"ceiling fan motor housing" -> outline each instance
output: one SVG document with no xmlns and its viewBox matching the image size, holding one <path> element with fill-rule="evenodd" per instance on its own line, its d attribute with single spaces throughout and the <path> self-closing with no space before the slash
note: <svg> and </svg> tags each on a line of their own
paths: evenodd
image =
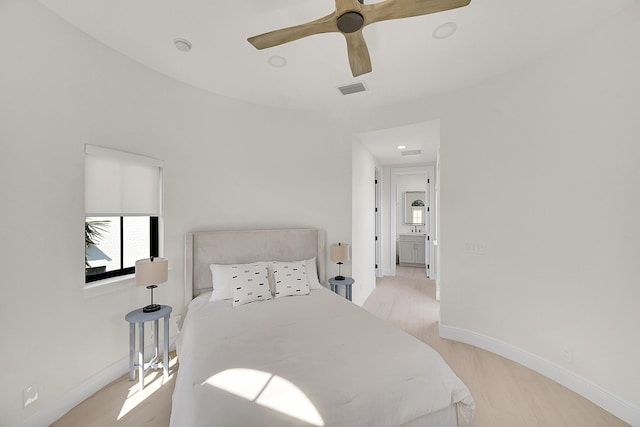
<svg viewBox="0 0 640 427">
<path fill-rule="evenodd" d="M 351 33 L 355 32 L 359 30 L 363 27 L 364 23 L 364 17 L 360 13 L 356 12 L 346 12 L 337 19 L 337 26 L 339 30 L 343 33 Z"/>
</svg>

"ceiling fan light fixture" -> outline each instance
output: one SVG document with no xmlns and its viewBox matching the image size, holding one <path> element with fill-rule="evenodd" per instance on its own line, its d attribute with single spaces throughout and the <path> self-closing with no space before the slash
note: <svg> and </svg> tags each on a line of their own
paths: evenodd
<svg viewBox="0 0 640 427">
<path fill-rule="evenodd" d="M 439 26 L 434 30 L 432 34 L 433 38 L 438 39 L 445 39 L 452 36 L 457 30 L 457 25 L 453 22 L 448 22 Z"/>
<path fill-rule="evenodd" d="M 176 48 L 180 51 L 185 53 L 190 51 L 192 47 L 192 45 L 188 40 L 180 38 L 176 38 L 178 39 L 174 39 L 174 44 Z"/>
<path fill-rule="evenodd" d="M 398 145 L 397 148 L 398 150 L 402 150 L 406 149 L 406 146 L 404 145 Z"/>
</svg>

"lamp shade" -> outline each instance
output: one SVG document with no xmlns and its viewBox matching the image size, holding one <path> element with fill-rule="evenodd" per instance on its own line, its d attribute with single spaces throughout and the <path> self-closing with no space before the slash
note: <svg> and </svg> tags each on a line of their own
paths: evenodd
<svg viewBox="0 0 640 427">
<path fill-rule="evenodd" d="M 155 285 L 166 282 L 168 279 L 168 259 L 155 257 L 153 258 L 142 259 L 135 262 L 135 272 L 136 284 L 145 286 L 150 285 Z"/>
<path fill-rule="evenodd" d="M 333 262 L 339 262 L 343 263 L 349 261 L 350 257 L 350 244 L 345 244 L 339 243 L 331 246 L 330 251 L 330 257 Z"/>
</svg>

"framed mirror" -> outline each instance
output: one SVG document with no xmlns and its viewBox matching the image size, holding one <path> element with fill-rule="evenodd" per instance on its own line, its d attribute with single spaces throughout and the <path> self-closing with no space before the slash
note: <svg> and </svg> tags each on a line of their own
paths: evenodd
<svg viewBox="0 0 640 427">
<path fill-rule="evenodd" d="M 404 214 L 403 216 L 405 225 L 425 225 L 425 191 L 408 191 L 403 193 L 404 204 L 403 202 Z"/>
</svg>

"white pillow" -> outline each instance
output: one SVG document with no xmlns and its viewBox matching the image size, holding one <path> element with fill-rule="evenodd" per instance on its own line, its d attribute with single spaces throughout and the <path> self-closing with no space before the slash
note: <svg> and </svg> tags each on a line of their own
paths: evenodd
<svg viewBox="0 0 640 427">
<path fill-rule="evenodd" d="M 258 264 L 240 267 L 238 266 L 232 266 L 233 274 L 231 278 L 231 282 L 233 290 L 233 307 L 256 301 L 261 301 L 270 300 L 272 297 L 269 284 L 268 272 L 266 266 Z"/>
<path fill-rule="evenodd" d="M 319 281 L 318 276 L 316 262 L 316 256 L 310 259 L 304 260 L 307 276 L 308 283 L 311 290 L 324 288 Z M 275 281 L 273 277 L 273 261 L 269 263 L 270 284 L 272 295 L 275 295 L 276 290 L 275 287 Z"/>
<path fill-rule="evenodd" d="M 295 262 L 273 262 L 271 267 L 273 272 L 273 277 L 275 284 L 275 298 L 279 298 L 287 296 L 306 295 L 310 293 L 309 284 L 307 277 L 306 266 L 306 261 L 297 261 Z"/>
<path fill-rule="evenodd" d="M 322 289 L 323 287 L 318 280 L 318 276 L 316 264 L 316 258 L 314 257 L 305 261 L 305 264 L 307 276 L 308 281 L 310 289 Z"/>
<path fill-rule="evenodd" d="M 231 279 L 234 274 L 234 267 L 239 268 L 254 266 L 264 268 L 266 274 L 269 263 L 267 262 L 255 262 L 257 263 L 225 265 L 217 264 L 211 264 L 210 268 L 212 275 L 212 280 L 213 290 L 211 294 L 210 301 L 225 300 L 232 299 L 234 289 L 231 283 Z"/>
</svg>

